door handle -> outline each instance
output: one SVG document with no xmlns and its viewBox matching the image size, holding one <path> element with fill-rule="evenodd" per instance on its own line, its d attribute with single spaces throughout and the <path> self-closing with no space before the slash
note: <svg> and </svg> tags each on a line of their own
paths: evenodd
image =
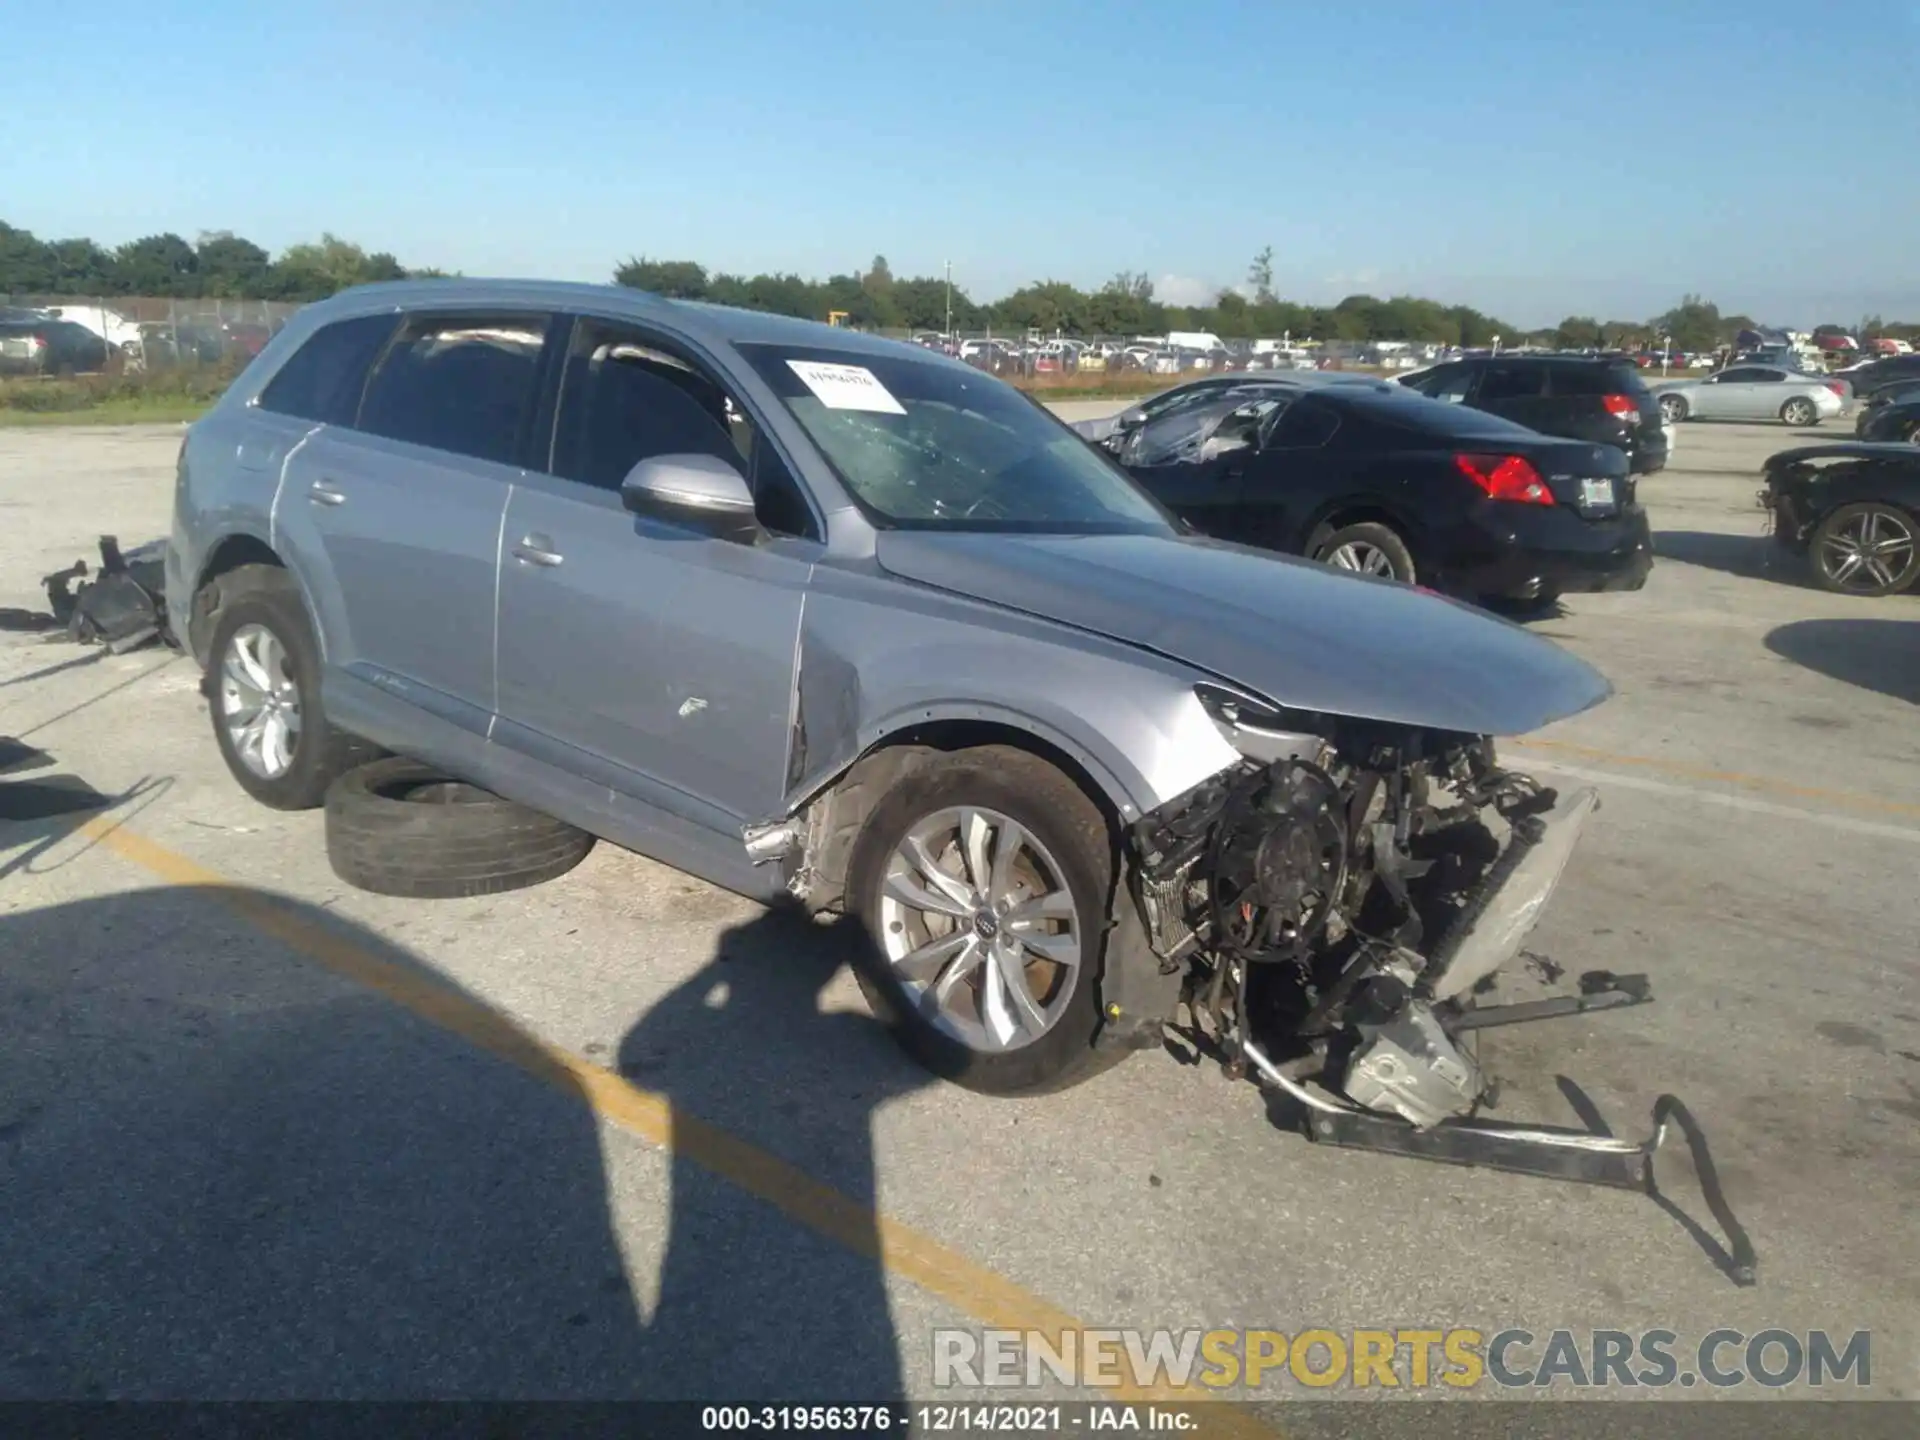
<svg viewBox="0 0 1920 1440">
<path fill-rule="evenodd" d="M 309 488 L 310 499 L 315 503 L 337 506 L 345 502 L 347 496 L 330 480 L 321 479 L 313 482 Z"/>
<path fill-rule="evenodd" d="M 521 538 L 512 548 L 513 555 L 523 562 L 544 567 L 554 567 L 563 563 L 563 555 L 552 548 L 552 541 L 542 534 L 530 534 Z"/>
</svg>

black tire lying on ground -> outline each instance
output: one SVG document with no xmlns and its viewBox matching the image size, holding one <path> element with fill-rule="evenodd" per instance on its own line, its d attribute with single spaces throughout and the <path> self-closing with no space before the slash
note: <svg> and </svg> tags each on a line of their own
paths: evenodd
<svg viewBox="0 0 1920 1440">
<path fill-rule="evenodd" d="M 495 894 L 531 886 L 558 877 L 582 862 L 595 841 L 589 833 L 445 775 L 431 767 L 405 758 L 389 758 L 362 765 L 340 776 L 328 789 L 325 802 L 326 843 L 330 865 L 342 880 L 368 892 L 412 898 L 454 898 Z"/>
</svg>

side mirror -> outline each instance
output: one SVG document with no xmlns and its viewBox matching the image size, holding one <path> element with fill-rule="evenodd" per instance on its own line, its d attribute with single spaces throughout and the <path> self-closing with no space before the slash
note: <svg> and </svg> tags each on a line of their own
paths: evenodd
<svg viewBox="0 0 1920 1440">
<path fill-rule="evenodd" d="M 727 539 L 744 539 L 757 532 L 755 503 L 746 479 L 737 468 L 712 454 L 686 453 L 652 457 L 638 462 L 622 482 L 620 493 L 626 509 L 636 514 L 660 519 Z"/>
<path fill-rule="evenodd" d="M 1148 417 L 1143 409 L 1137 407 L 1124 410 L 1116 419 L 1115 426 L 1116 431 L 1134 429 L 1146 423 Z"/>
</svg>

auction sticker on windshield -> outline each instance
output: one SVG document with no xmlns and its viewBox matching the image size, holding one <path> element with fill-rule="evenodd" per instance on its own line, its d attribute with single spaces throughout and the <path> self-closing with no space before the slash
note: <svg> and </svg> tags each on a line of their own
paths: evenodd
<svg viewBox="0 0 1920 1440">
<path fill-rule="evenodd" d="M 862 366 L 789 360 L 788 365 L 820 401 L 830 409 L 904 415 L 906 411 L 872 372 Z"/>
</svg>

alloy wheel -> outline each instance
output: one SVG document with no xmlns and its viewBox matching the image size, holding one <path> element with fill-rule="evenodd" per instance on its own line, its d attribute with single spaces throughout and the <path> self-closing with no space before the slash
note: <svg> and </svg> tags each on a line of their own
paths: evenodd
<svg viewBox="0 0 1920 1440">
<path fill-rule="evenodd" d="M 1333 567 L 1384 578 L 1397 578 L 1392 559 L 1384 550 L 1365 541 L 1350 541 L 1325 554 L 1324 561 Z"/>
<path fill-rule="evenodd" d="M 1916 538 L 1912 527 L 1892 512 L 1874 507 L 1851 517 L 1823 539 L 1818 560 L 1824 572 L 1837 588 L 1862 593 L 1877 593 L 1895 584 L 1914 562 Z"/>
<path fill-rule="evenodd" d="M 881 947 L 908 1000 L 928 1023 L 971 1049 L 992 1054 L 1017 1050 L 1043 1037 L 1060 1021 L 1074 992 L 1083 951 L 1076 903 L 1059 862 L 1038 838 L 1004 813 L 975 806 L 936 811 L 910 828 L 887 861 L 878 910 Z"/>
<path fill-rule="evenodd" d="M 301 696 L 288 668 L 288 652 L 278 637 L 267 627 L 251 623 L 236 629 L 220 661 L 220 706 L 226 732 L 235 754 L 249 771 L 263 779 L 276 780 L 291 768 L 301 729 Z"/>
</svg>

